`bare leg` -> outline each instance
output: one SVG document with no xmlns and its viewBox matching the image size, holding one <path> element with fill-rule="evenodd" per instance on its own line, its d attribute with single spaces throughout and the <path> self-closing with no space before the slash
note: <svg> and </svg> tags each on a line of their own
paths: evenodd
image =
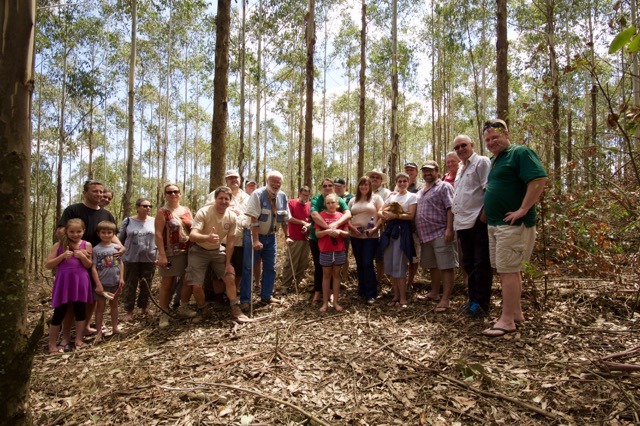
<svg viewBox="0 0 640 426">
<path fill-rule="evenodd" d="M 58 326 L 50 325 L 49 330 L 48 350 L 50 355 L 51 354 L 58 353 L 59 351 L 57 344 L 57 340 L 60 333 L 61 326 L 59 324 Z"/>
<path fill-rule="evenodd" d="M 83 340 L 83 335 L 85 327 L 87 321 L 76 321 L 76 331 L 75 344 L 76 348 L 78 348 L 84 346 Z"/>
<path fill-rule="evenodd" d="M 437 305 L 436 310 L 439 308 L 448 308 L 450 304 L 450 298 L 452 293 L 454 282 L 454 269 L 447 269 L 439 271 L 442 279 L 443 287 L 443 293 L 442 297 L 440 301 Z"/>
<path fill-rule="evenodd" d="M 86 327 L 83 332 L 85 334 L 91 334 L 97 331 L 101 331 L 100 330 L 97 326 L 97 330 L 90 327 L 90 321 L 93 315 L 96 308 L 96 303 L 95 301 L 92 303 L 87 303 L 86 306 L 86 316 L 85 327 Z M 78 333 L 77 329 L 75 333 Z"/>
<path fill-rule="evenodd" d="M 501 316 L 493 326 L 495 328 L 501 328 L 507 330 L 513 330 L 516 328 L 515 319 L 516 314 L 522 315 L 521 302 L 521 279 L 520 272 L 513 273 L 499 273 L 502 285 L 502 293 L 503 299 Z"/>
<path fill-rule="evenodd" d="M 396 284 L 398 291 L 398 299 L 401 306 L 406 305 L 407 305 L 407 297 L 406 292 L 407 286 L 407 282 L 405 278 L 396 278 Z"/>
<path fill-rule="evenodd" d="M 71 342 L 71 329 L 74 322 L 74 318 L 73 309 L 68 309 L 63 320 L 62 327 L 62 338 L 61 342 L 62 346 L 68 346 Z"/>
<path fill-rule="evenodd" d="M 103 335 L 102 330 L 104 319 L 105 303 L 105 299 L 96 301 L 95 317 L 96 325 L 97 332 L 95 340 L 96 343 L 102 340 Z"/>
<path fill-rule="evenodd" d="M 436 299 L 440 297 L 440 292 L 442 277 L 439 269 L 435 268 L 430 268 L 431 282 L 431 290 L 428 294 L 428 298 L 429 297 L 433 299 Z"/>
<path fill-rule="evenodd" d="M 190 285 L 184 281 L 184 274 L 182 277 L 182 281 L 184 284 L 182 287 L 181 292 L 180 305 L 186 307 L 188 307 L 194 289 L 192 288 L 195 286 Z M 197 302 L 197 297 L 196 300 Z"/>
<path fill-rule="evenodd" d="M 336 311 L 342 311 L 343 309 L 339 302 L 340 289 L 341 275 L 342 266 L 333 266 L 333 305 Z"/>
<path fill-rule="evenodd" d="M 323 302 L 320 311 L 323 312 L 327 312 L 330 295 L 330 290 L 333 267 L 331 266 L 323 266 L 323 278 L 322 285 L 323 291 L 322 298 Z"/>
<path fill-rule="evenodd" d="M 419 263 L 411 263 L 409 266 L 408 279 L 407 286 L 412 287 L 414 283 L 415 277 L 418 271 L 419 265 Z"/>
<path fill-rule="evenodd" d="M 112 300 L 109 301 L 111 319 L 112 333 L 116 334 L 120 332 L 120 330 L 118 326 L 119 315 L 118 304 L 118 299 L 117 297 Z"/>
</svg>

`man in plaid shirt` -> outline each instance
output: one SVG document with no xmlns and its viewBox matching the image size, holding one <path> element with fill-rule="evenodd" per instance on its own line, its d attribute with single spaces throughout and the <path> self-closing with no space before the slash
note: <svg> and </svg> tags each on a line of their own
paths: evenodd
<svg viewBox="0 0 640 426">
<path fill-rule="evenodd" d="M 426 297 L 434 300 L 438 300 L 441 283 L 443 287 L 443 295 L 435 309 L 436 313 L 444 313 L 448 311 L 450 306 L 449 300 L 452 292 L 454 279 L 454 270 L 458 265 L 457 254 L 454 243 L 453 214 L 451 210 L 453 199 L 453 187 L 439 178 L 439 165 L 431 160 L 424 163 L 421 169 L 425 184 L 417 194 L 418 198 L 418 204 L 415 219 L 416 229 L 421 247 L 421 267 L 430 269 L 432 284 L 431 292 Z"/>
</svg>

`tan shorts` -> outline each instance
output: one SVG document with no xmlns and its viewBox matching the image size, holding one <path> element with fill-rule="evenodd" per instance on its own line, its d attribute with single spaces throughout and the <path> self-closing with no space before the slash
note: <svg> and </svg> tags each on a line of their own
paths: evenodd
<svg viewBox="0 0 640 426">
<path fill-rule="evenodd" d="M 446 242 L 445 237 L 441 236 L 434 240 L 421 244 L 421 260 L 420 264 L 423 269 L 430 269 L 435 268 L 442 270 L 452 269 L 458 266 L 458 260 L 456 248 L 456 241 Z"/>
<path fill-rule="evenodd" d="M 522 269 L 522 263 L 529 260 L 533 250 L 536 234 L 536 226 L 527 228 L 524 224 L 517 226 L 506 225 L 500 226 L 488 226 L 489 245 L 491 266 L 497 269 L 498 273 L 509 273 L 520 272 Z"/>
<path fill-rule="evenodd" d="M 166 259 L 172 264 L 169 268 L 162 267 L 158 267 L 158 272 L 161 277 L 169 277 L 182 276 L 184 273 L 187 266 L 187 253 L 182 253 L 174 256 L 170 256 Z"/>
<path fill-rule="evenodd" d="M 226 259 L 226 252 L 224 246 L 220 246 L 220 249 L 214 250 L 207 250 L 196 244 L 194 244 L 189 250 L 188 265 L 186 271 L 186 281 L 188 285 L 199 285 L 203 284 L 208 266 L 212 265 L 214 272 L 217 277 L 222 279 L 225 273 Z"/>
</svg>

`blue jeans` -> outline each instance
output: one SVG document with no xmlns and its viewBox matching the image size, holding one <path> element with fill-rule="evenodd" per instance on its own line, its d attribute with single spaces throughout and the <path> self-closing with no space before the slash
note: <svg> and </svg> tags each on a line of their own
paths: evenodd
<svg viewBox="0 0 640 426">
<path fill-rule="evenodd" d="M 491 292 L 493 276 L 490 261 L 487 224 L 477 219 L 474 225 L 471 229 L 458 230 L 457 235 L 462 251 L 462 260 L 463 266 L 468 276 L 468 289 L 470 302 L 477 302 L 484 310 L 488 312 L 490 305 Z"/>
<path fill-rule="evenodd" d="M 241 283 L 240 301 L 247 304 L 251 299 L 251 282 L 253 278 L 252 271 L 252 266 L 260 256 L 262 259 L 262 265 L 261 292 L 260 297 L 263 299 L 271 299 L 274 288 L 276 274 L 275 270 L 276 262 L 276 235 L 259 235 L 259 240 L 263 245 L 263 250 L 252 250 L 252 244 L 251 230 L 244 230 L 243 243 L 244 241 L 243 264 L 243 271 Z M 252 259 L 252 251 L 254 254 Z"/>
<path fill-rule="evenodd" d="M 377 283 L 374 265 L 374 257 L 378 247 L 378 238 L 372 238 L 362 239 L 358 238 L 351 238 L 351 245 L 357 266 L 358 282 L 358 295 L 367 299 L 372 299 L 377 297 Z"/>
</svg>

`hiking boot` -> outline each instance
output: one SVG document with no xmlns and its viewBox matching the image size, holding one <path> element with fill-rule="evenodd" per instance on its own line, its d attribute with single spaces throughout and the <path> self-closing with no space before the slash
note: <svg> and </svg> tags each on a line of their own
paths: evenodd
<svg viewBox="0 0 640 426">
<path fill-rule="evenodd" d="M 239 308 L 243 311 L 249 311 L 250 309 L 250 303 L 248 302 L 244 302 L 239 304 Z"/>
<path fill-rule="evenodd" d="M 161 313 L 160 315 L 159 326 L 161 328 L 165 328 L 169 326 L 169 316 L 166 314 L 165 313 Z"/>
<path fill-rule="evenodd" d="M 176 315 L 182 318 L 193 318 L 197 316 L 198 314 L 197 312 L 191 309 L 186 305 L 181 305 L 176 311 Z"/>
</svg>

